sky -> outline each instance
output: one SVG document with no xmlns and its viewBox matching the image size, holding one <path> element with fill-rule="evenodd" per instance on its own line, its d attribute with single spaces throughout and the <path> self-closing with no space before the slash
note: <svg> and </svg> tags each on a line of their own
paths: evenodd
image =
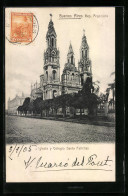
<svg viewBox="0 0 128 196">
<path fill-rule="evenodd" d="M 9 96 L 12 100 L 18 93 L 19 95 L 23 92 L 28 95 L 30 95 L 31 87 L 31 83 L 33 84 L 40 81 L 40 75 L 43 74 L 43 54 L 46 49 L 46 35 L 48 28 L 48 24 L 50 20 L 50 13 L 53 15 L 52 18 L 57 36 L 57 47 L 60 52 L 60 73 L 62 73 L 65 64 L 67 60 L 67 55 L 70 42 L 71 42 L 75 56 L 75 64 L 78 68 L 78 62 L 80 58 L 80 49 L 83 33 L 83 28 L 85 31 L 85 33 L 89 47 L 89 57 L 92 63 L 93 82 L 94 81 L 100 80 L 100 91 L 103 92 L 106 90 L 107 86 L 114 78 L 110 76 L 115 70 L 115 8 L 102 8 L 104 7 L 98 8 L 81 7 L 73 8 L 69 7 L 57 8 L 47 7 L 49 8 L 6 8 L 5 36 L 8 38 L 5 41 L 5 62 L 6 94 L 6 109 Z M 38 21 L 39 27 L 39 31 L 37 36 L 33 42 L 29 45 L 21 44 L 13 44 L 8 41 L 10 34 L 10 28 L 11 24 L 10 13 L 12 12 L 33 13 L 36 17 Z M 73 18 L 75 14 L 77 18 L 80 17 L 81 19 L 61 19 L 66 17 L 63 15 L 69 15 Z"/>
</svg>

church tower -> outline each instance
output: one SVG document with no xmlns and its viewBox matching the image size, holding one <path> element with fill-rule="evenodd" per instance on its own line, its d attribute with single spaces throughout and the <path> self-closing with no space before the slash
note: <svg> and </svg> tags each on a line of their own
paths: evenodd
<svg viewBox="0 0 128 196">
<path fill-rule="evenodd" d="M 70 44 L 67 56 L 67 62 L 70 63 L 70 64 L 75 66 L 74 52 L 73 51 L 71 43 Z"/>
<path fill-rule="evenodd" d="M 86 82 L 87 77 L 92 77 L 91 62 L 89 59 L 89 48 L 85 34 L 85 30 L 83 30 L 83 34 L 81 46 L 80 51 L 80 60 L 78 64 L 78 69 L 80 73 L 80 82 L 83 87 L 83 83 Z"/>
<path fill-rule="evenodd" d="M 68 52 L 67 57 L 67 63 L 65 64 L 62 76 L 62 92 L 63 94 L 68 93 L 78 92 L 79 89 L 76 87 L 79 87 L 79 74 L 77 68 L 75 66 L 75 61 L 73 49 L 71 43 L 70 43 Z"/>
<path fill-rule="evenodd" d="M 44 64 L 43 68 L 44 72 L 43 79 L 43 85 L 46 85 L 43 91 L 44 92 L 43 99 L 52 99 L 54 96 L 54 92 L 57 95 L 61 94 L 59 92 L 58 86 L 60 82 L 60 72 L 59 55 L 59 50 L 57 50 L 57 35 L 55 31 L 54 26 L 52 19 L 52 14 L 50 14 L 51 18 L 48 26 L 48 30 L 46 36 L 47 48 L 45 52 L 44 53 Z"/>
<path fill-rule="evenodd" d="M 52 19 L 52 14 L 51 17 L 48 27 L 48 30 L 46 36 L 47 48 L 45 52 L 44 53 L 44 80 L 47 82 L 56 81 L 60 81 L 60 73 L 59 56 L 59 51 L 57 49 L 57 36 L 55 31 L 54 26 Z"/>
</svg>

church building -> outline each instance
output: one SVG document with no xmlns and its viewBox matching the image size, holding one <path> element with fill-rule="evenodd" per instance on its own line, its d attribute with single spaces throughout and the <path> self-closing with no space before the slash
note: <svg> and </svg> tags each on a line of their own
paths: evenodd
<svg viewBox="0 0 128 196">
<path fill-rule="evenodd" d="M 50 99 L 52 99 L 57 96 L 64 94 L 77 93 L 80 89 L 81 91 L 84 82 L 86 81 L 87 77 L 92 77 L 91 61 L 89 59 L 89 48 L 84 31 L 81 44 L 80 51 L 80 60 L 78 63 L 78 68 L 76 67 L 75 62 L 75 56 L 72 45 L 70 42 L 69 49 L 67 52 L 67 61 L 64 67 L 61 77 L 60 76 L 60 66 L 62 66 L 59 61 L 60 57 L 61 59 L 59 51 L 57 48 L 57 36 L 52 19 L 52 15 L 48 26 L 48 30 L 46 34 L 46 38 L 47 46 L 46 50 L 44 52 L 44 58 L 43 73 L 40 77 L 40 82 L 38 85 L 36 81 L 36 83 L 32 86 L 31 84 L 31 99 L 35 99 L 38 97 L 42 97 L 43 100 Z"/>
</svg>

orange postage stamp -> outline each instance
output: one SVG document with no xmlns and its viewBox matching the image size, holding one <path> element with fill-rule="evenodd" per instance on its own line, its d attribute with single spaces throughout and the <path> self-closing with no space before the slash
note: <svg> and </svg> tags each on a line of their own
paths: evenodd
<svg viewBox="0 0 128 196">
<path fill-rule="evenodd" d="M 11 29 L 10 38 L 11 42 L 31 42 L 33 37 L 33 13 L 20 13 L 12 12 L 11 15 Z"/>
</svg>

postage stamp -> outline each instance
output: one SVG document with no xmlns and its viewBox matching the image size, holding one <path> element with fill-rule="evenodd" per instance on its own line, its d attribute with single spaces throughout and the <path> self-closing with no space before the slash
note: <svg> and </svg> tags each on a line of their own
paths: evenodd
<svg viewBox="0 0 128 196">
<path fill-rule="evenodd" d="M 22 13 L 12 12 L 11 15 L 11 27 L 10 38 L 11 42 L 31 42 L 33 38 L 33 13 Z"/>
</svg>

